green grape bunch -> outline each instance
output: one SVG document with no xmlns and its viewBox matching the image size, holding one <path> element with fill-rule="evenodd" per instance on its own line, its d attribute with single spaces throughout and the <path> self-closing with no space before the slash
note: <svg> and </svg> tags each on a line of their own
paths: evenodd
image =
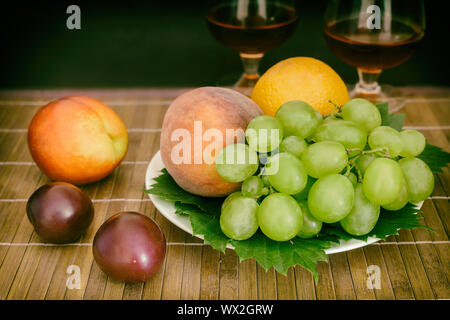
<svg viewBox="0 0 450 320">
<path fill-rule="evenodd" d="M 434 189 L 434 177 L 428 165 L 418 157 L 426 147 L 426 138 L 417 130 L 398 131 L 394 128 L 382 125 L 382 117 L 377 107 L 368 100 L 356 98 L 337 108 L 336 112 L 324 118 L 304 101 L 289 101 L 280 107 L 274 117 L 265 115 L 254 118 L 249 124 L 246 131 L 246 143 L 228 145 L 216 157 L 216 167 L 220 177 L 231 182 L 242 182 L 241 190 L 228 196 L 223 203 L 220 218 L 220 227 L 226 236 L 234 240 L 250 239 L 259 229 L 265 236 L 275 241 L 288 241 L 296 237 L 310 239 L 318 236 L 324 224 L 337 224 L 350 235 L 362 236 L 371 232 L 377 223 L 381 208 L 394 212 L 400 210 L 409 203 L 415 204 L 428 198 Z"/>
</svg>

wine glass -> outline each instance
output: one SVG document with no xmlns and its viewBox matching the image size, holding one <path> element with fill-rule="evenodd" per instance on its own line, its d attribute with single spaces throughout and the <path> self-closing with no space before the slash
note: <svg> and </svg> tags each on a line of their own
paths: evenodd
<svg viewBox="0 0 450 320">
<path fill-rule="evenodd" d="M 208 27 L 214 38 L 226 46 L 238 52 L 242 61 L 244 73 L 233 87 L 244 94 L 250 95 L 253 88 L 259 77 L 258 68 L 264 53 L 273 48 L 282 44 L 290 37 L 294 30 L 298 19 L 297 12 L 295 8 L 294 0 L 222 0 L 220 1 L 210 1 L 210 6 L 206 16 Z"/>
<path fill-rule="evenodd" d="M 390 112 L 395 112 L 403 107 L 407 99 L 397 90 L 390 86 L 378 84 L 378 78 L 383 70 L 397 66 L 407 61 L 412 55 L 421 39 L 423 39 L 425 28 L 424 0 L 361 0 L 357 1 L 345 0 L 331 0 L 328 5 L 325 16 L 325 24 L 324 31 L 326 42 L 331 51 L 340 59 L 346 63 L 357 68 L 359 80 L 350 94 L 351 97 L 363 97 L 376 103 L 388 101 Z"/>
</svg>

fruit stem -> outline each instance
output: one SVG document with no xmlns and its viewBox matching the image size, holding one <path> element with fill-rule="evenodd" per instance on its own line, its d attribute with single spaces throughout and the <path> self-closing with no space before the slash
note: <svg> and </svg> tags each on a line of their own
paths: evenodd
<svg viewBox="0 0 450 320">
<path fill-rule="evenodd" d="M 357 165 L 356 166 L 356 163 L 354 167 L 357 173 L 357 178 L 359 183 L 362 183 L 362 175 L 361 171 Z"/>
<path fill-rule="evenodd" d="M 361 148 L 348 148 L 350 149 L 346 149 L 348 155 L 353 152 L 356 151 L 360 152 L 359 153 L 351 157 L 351 158 L 358 157 L 364 152 Z"/>
<path fill-rule="evenodd" d="M 331 113 L 336 115 L 337 114 L 342 112 L 342 106 L 340 106 L 335 103 L 331 100 L 329 100 L 327 101 L 335 106 L 335 107 L 332 111 Z M 334 111 L 337 110 L 337 111 L 335 114 Z"/>
<path fill-rule="evenodd" d="M 362 174 L 360 170 L 355 163 L 357 159 L 358 159 L 363 155 L 376 153 L 380 153 L 384 157 L 391 158 L 390 155 L 389 149 L 386 147 L 380 147 L 382 148 L 377 148 L 369 150 L 363 150 L 359 148 L 350 148 L 346 149 L 348 155 L 353 152 L 355 151 L 359 152 L 355 155 L 350 157 L 346 168 L 346 172 L 343 175 L 348 176 L 353 167 L 357 170 L 358 180 L 360 183 L 362 180 Z"/>
<path fill-rule="evenodd" d="M 359 157 L 360 156 L 356 156 L 352 158 L 348 161 L 347 166 L 347 167 L 346 171 L 344 175 L 347 176 L 348 176 L 352 168 L 355 167 L 355 162 Z"/>
<path fill-rule="evenodd" d="M 387 147 L 379 147 L 381 148 L 377 148 L 369 150 L 363 150 L 359 148 L 350 148 L 346 149 L 347 153 L 348 154 L 349 154 L 355 151 L 358 151 L 359 153 L 355 155 L 350 157 L 350 158 L 355 159 L 359 158 L 360 156 L 375 153 L 381 153 L 381 156 L 391 158 L 389 150 Z"/>
<path fill-rule="evenodd" d="M 361 155 L 363 154 L 380 153 L 381 153 L 383 157 L 391 158 L 389 150 L 387 147 L 380 147 L 382 148 L 377 148 L 370 150 L 362 151 Z"/>
<path fill-rule="evenodd" d="M 349 162 L 346 167 L 346 173 L 345 171 L 344 176 L 348 177 L 348 176 L 350 172 L 352 167 L 351 166 Z"/>
</svg>

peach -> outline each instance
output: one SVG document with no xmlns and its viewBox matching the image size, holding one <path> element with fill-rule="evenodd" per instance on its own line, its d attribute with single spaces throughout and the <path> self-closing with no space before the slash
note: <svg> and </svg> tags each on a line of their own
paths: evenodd
<svg viewBox="0 0 450 320">
<path fill-rule="evenodd" d="M 128 146 L 128 135 L 125 125 L 114 111 L 99 101 L 85 96 L 70 96 L 51 102 L 40 109 L 33 118 L 28 129 L 28 146 L 34 160 L 41 170 L 51 179 L 79 185 L 94 182 L 103 178 L 113 171 L 116 166 L 122 161 L 126 154 Z"/>
<path fill-rule="evenodd" d="M 227 144 L 245 139 L 244 132 L 251 119 L 263 113 L 252 100 L 240 93 L 230 89 L 215 87 L 202 87 L 183 94 L 174 100 L 167 111 L 164 118 L 160 142 L 160 149 L 163 162 L 168 171 L 180 187 L 191 193 L 204 196 L 224 196 L 239 189 L 241 183 L 230 183 L 221 178 L 216 170 L 215 161 L 207 161 L 203 156 L 207 148 L 213 144 L 217 147 L 211 151 L 211 156 L 214 160 L 217 153 Z M 182 129 L 190 135 L 190 141 L 184 141 L 190 147 L 181 152 L 186 160 L 182 162 L 174 158 L 181 139 L 175 133 Z M 195 132 L 200 125 L 203 133 L 210 132 L 218 133 L 224 138 L 218 139 L 217 135 L 208 137 L 206 133 L 200 136 L 200 142 Z M 231 139 L 227 139 L 227 129 L 238 133 Z M 202 161 L 195 161 L 199 157 Z"/>
</svg>

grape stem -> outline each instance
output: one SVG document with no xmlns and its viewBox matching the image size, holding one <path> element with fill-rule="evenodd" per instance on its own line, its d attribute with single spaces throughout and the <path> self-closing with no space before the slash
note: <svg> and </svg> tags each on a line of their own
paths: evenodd
<svg viewBox="0 0 450 320">
<path fill-rule="evenodd" d="M 363 150 L 359 148 L 350 148 L 346 149 L 348 155 L 353 152 L 358 151 L 358 154 L 355 155 L 351 157 L 352 159 L 357 158 L 361 157 L 360 156 L 369 154 L 378 153 L 382 156 L 384 157 L 391 158 L 389 150 L 387 147 L 379 147 L 381 148 L 377 148 L 369 150 Z"/>
<path fill-rule="evenodd" d="M 357 165 L 356 163 L 354 166 L 354 167 L 357 173 L 357 178 L 359 183 L 362 183 L 362 173 L 361 171 Z"/>
<path fill-rule="evenodd" d="M 331 100 L 328 100 L 328 102 L 332 104 L 333 106 L 334 104 L 334 109 L 332 110 L 330 115 L 338 115 L 339 113 L 339 117 L 341 117 L 340 113 L 342 112 L 342 107 L 344 106 L 340 106 L 336 104 L 336 103 Z M 336 111 L 338 112 L 335 112 Z"/>
<path fill-rule="evenodd" d="M 391 158 L 389 150 L 387 147 L 379 147 L 381 148 L 377 148 L 369 150 L 363 150 L 360 148 L 350 148 L 346 149 L 348 156 L 353 152 L 357 151 L 358 153 L 352 156 L 351 157 L 349 156 L 349 160 L 346 167 L 346 171 L 343 175 L 348 176 L 354 167 L 357 173 L 358 182 L 362 182 L 362 174 L 360 170 L 356 164 L 356 160 L 360 158 L 362 155 L 373 154 L 380 154 L 382 157 Z"/>
<path fill-rule="evenodd" d="M 359 157 L 364 151 L 360 148 L 349 148 L 347 149 L 346 150 L 348 155 L 351 155 L 349 154 L 355 151 L 356 151 L 360 152 L 354 156 L 351 157 L 355 157 L 357 156 Z"/>
<path fill-rule="evenodd" d="M 389 150 L 387 147 L 379 147 L 381 148 L 377 148 L 370 150 L 362 151 L 362 154 L 366 154 L 379 153 L 384 157 L 389 158 L 391 158 Z"/>
<path fill-rule="evenodd" d="M 347 164 L 346 171 L 344 175 L 348 177 L 348 175 L 349 175 L 352 168 L 355 167 L 355 161 L 360 157 L 354 157 L 350 159 Z"/>
<path fill-rule="evenodd" d="M 328 102 L 335 106 L 334 107 L 330 113 L 326 117 L 325 115 L 324 119 L 343 119 L 342 112 L 342 110 L 343 106 L 340 106 L 335 103 L 331 100 L 328 100 Z"/>
</svg>

